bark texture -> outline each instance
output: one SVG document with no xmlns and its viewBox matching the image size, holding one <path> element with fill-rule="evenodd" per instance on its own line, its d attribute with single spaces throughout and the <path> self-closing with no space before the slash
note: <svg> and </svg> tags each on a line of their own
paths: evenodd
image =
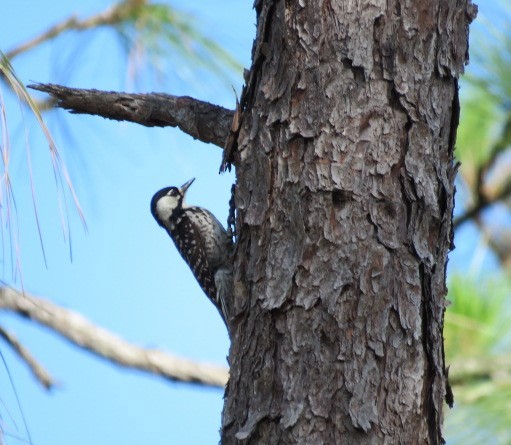
<svg viewBox="0 0 511 445">
<path fill-rule="evenodd" d="M 457 80 L 467 59 L 469 24 L 477 12 L 469 0 L 314 1 L 256 0 L 258 25 L 251 70 L 241 102 L 243 114 L 235 157 L 238 179 L 236 199 L 239 238 L 235 268 L 236 309 L 230 356 L 231 370 L 223 416 L 222 444 L 322 444 L 441 443 L 443 399 L 452 400 L 447 387 L 442 335 L 446 293 L 445 274 L 448 252 L 451 247 L 455 167 L 453 153 L 459 111 Z"/>
<path fill-rule="evenodd" d="M 75 114 L 91 114 L 100 116 L 110 119 L 131 121 L 149 127 L 177 127 L 185 133 L 206 143 L 212 143 L 223 148 L 229 134 L 234 112 L 213 104 L 185 96 L 175 96 L 163 93 L 133 94 L 118 92 L 109 92 L 90 89 L 81 89 L 52 84 L 32 84 L 29 88 L 48 93 L 57 101 L 57 106 L 66 109 Z"/>
</svg>

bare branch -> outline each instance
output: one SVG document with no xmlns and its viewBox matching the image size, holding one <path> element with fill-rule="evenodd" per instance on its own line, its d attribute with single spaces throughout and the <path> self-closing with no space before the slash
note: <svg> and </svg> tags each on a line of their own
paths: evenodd
<svg viewBox="0 0 511 445">
<path fill-rule="evenodd" d="M 456 228 L 465 222 L 478 216 L 483 210 L 497 202 L 508 198 L 511 194 L 511 182 L 507 181 L 502 187 L 500 184 L 496 187 L 485 186 L 484 181 L 488 173 L 494 166 L 499 157 L 509 146 L 511 139 L 511 113 L 508 113 L 506 120 L 503 126 L 501 134 L 499 138 L 489 150 L 489 158 L 484 164 L 480 166 L 476 173 L 475 196 L 476 196 L 475 203 L 467 212 L 454 220 L 454 228 Z M 508 172 L 504 172 L 504 180 L 510 177 Z M 495 189 L 501 190 L 495 193 Z"/>
<path fill-rule="evenodd" d="M 465 385 L 472 381 L 491 380 L 501 380 L 505 379 L 509 381 L 511 378 L 511 354 L 501 354 L 501 355 L 486 357 L 464 357 L 456 361 L 450 366 L 449 377 L 451 385 Z"/>
<path fill-rule="evenodd" d="M 454 219 L 454 223 L 453 224 L 455 229 L 462 225 L 464 223 L 476 217 L 484 210 L 488 207 L 511 196 L 511 182 L 506 183 L 499 192 L 494 194 L 494 196 L 489 197 L 484 194 L 480 193 L 477 203 L 473 207 L 465 212 L 465 213 Z"/>
<path fill-rule="evenodd" d="M 35 84 L 27 87 L 52 95 L 57 101 L 57 106 L 69 110 L 73 113 L 98 115 L 109 119 L 130 121 L 150 127 L 163 127 L 168 126 L 177 127 L 194 138 L 223 148 L 228 137 L 234 114 L 234 111 L 186 96 L 174 96 L 162 93 L 135 94 L 71 88 L 53 84 Z"/>
<path fill-rule="evenodd" d="M 5 54 L 8 59 L 11 59 L 26 51 L 30 50 L 44 42 L 52 39 L 64 32 L 71 30 L 77 30 L 81 31 L 101 26 L 112 25 L 119 24 L 136 11 L 145 0 L 141 2 L 136 0 L 125 0 L 114 5 L 101 13 L 94 15 L 86 19 L 80 20 L 74 16 L 72 16 L 57 24 L 51 27 L 41 34 L 26 42 L 12 49 Z"/>
<path fill-rule="evenodd" d="M 228 379 L 228 370 L 224 367 L 199 363 L 189 360 L 173 356 L 161 350 L 145 349 L 131 344 L 102 328 L 95 325 L 76 312 L 62 308 L 44 299 L 20 293 L 8 287 L 0 287 L 0 308 L 12 311 L 22 316 L 35 321 L 57 332 L 72 343 L 94 354 L 124 367 L 129 367 L 156 374 L 173 381 L 190 382 L 209 386 L 224 387 Z"/>
<path fill-rule="evenodd" d="M 19 341 L 14 334 L 11 333 L 0 327 L 0 335 L 13 349 L 17 354 L 28 366 L 35 378 L 47 389 L 53 388 L 56 385 L 51 376 L 37 361 L 31 354 Z"/>
<path fill-rule="evenodd" d="M 509 270 L 511 269 L 511 230 L 505 227 L 498 227 L 494 225 L 490 225 L 480 218 L 477 217 L 473 220 L 476 225 L 483 235 L 485 241 L 489 247 L 499 260 L 502 267 Z"/>
</svg>

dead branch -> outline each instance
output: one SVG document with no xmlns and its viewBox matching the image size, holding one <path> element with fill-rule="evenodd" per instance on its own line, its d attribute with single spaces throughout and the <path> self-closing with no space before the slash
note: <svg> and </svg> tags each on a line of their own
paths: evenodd
<svg viewBox="0 0 511 445">
<path fill-rule="evenodd" d="M 454 228 L 458 227 L 464 223 L 477 217 L 488 207 L 500 201 L 507 199 L 511 194 L 511 182 L 508 181 L 509 176 L 508 172 L 504 172 L 502 180 L 496 181 L 497 185 L 492 187 L 483 183 L 489 172 L 493 169 L 499 157 L 509 146 L 511 139 L 511 113 L 508 113 L 506 120 L 502 128 L 500 136 L 494 144 L 489 148 L 489 156 L 485 163 L 479 167 L 476 173 L 475 189 L 474 193 L 475 197 L 475 202 L 473 206 L 462 215 L 454 219 Z"/>
<path fill-rule="evenodd" d="M 19 341 L 16 336 L 3 328 L 0 327 L 0 335 L 12 348 L 21 359 L 21 360 L 25 362 L 36 379 L 47 389 L 51 389 L 56 385 L 52 377 L 43 367 Z"/>
<path fill-rule="evenodd" d="M 149 127 L 177 127 L 194 138 L 204 142 L 211 143 L 223 148 L 229 134 L 234 114 L 234 111 L 186 96 L 175 96 L 162 93 L 138 94 L 99 91 L 92 89 L 84 89 L 70 88 L 53 84 L 35 84 L 27 87 L 40 91 L 48 93 L 57 100 L 57 106 L 69 110 L 73 113 L 98 115 L 109 119 L 130 121 Z"/>
<path fill-rule="evenodd" d="M 102 26 L 116 25 L 122 22 L 135 13 L 145 1 L 131 0 L 125 0 L 114 5 L 102 12 L 81 20 L 74 16 L 68 18 L 59 23 L 55 24 L 39 35 L 27 41 L 12 49 L 5 54 L 8 59 L 12 59 L 22 53 L 32 49 L 42 43 L 50 40 L 67 31 L 73 30 L 76 31 L 82 31 Z"/>
<path fill-rule="evenodd" d="M 482 193 L 479 194 L 478 200 L 476 204 L 470 209 L 465 212 L 465 213 L 454 219 L 453 223 L 455 230 L 464 223 L 475 218 L 484 210 L 494 204 L 503 200 L 507 199 L 511 194 L 511 182 L 509 182 L 503 186 L 501 190 L 490 197 Z"/>
<path fill-rule="evenodd" d="M 451 364 L 449 374 L 449 380 L 452 385 L 458 385 L 462 386 L 474 381 L 491 380 L 507 380 L 511 379 L 511 354 L 502 354 L 500 355 L 485 357 L 474 357 L 470 358 L 466 357 L 461 358 Z"/>
<path fill-rule="evenodd" d="M 76 312 L 62 308 L 45 299 L 18 292 L 10 287 L 0 287 L 0 309 L 10 310 L 22 316 L 35 321 L 55 331 L 74 344 L 98 356 L 121 366 L 133 368 L 159 375 L 170 380 L 219 387 L 224 387 L 228 379 L 228 370 L 224 367 L 199 363 L 189 360 L 173 356 L 163 351 L 154 349 L 146 349 L 133 345 L 104 329 L 95 325 Z"/>
</svg>

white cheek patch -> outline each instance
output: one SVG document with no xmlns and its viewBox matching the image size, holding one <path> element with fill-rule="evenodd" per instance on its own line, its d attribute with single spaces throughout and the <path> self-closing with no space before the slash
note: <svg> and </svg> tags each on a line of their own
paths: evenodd
<svg viewBox="0 0 511 445">
<path fill-rule="evenodd" d="M 156 207 L 156 211 L 160 219 L 166 221 L 169 219 L 178 204 L 178 198 L 173 196 L 164 196 L 157 201 Z"/>
</svg>

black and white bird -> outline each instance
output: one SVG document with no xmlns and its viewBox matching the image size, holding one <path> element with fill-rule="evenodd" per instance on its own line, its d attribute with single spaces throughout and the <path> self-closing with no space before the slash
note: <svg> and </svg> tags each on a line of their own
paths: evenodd
<svg viewBox="0 0 511 445">
<path fill-rule="evenodd" d="M 188 206 L 185 202 L 185 194 L 196 178 L 192 178 L 180 187 L 167 187 L 160 190 L 154 195 L 151 201 L 151 213 L 160 226 L 164 228 L 172 239 L 178 251 L 190 268 L 202 289 L 220 313 L 226 325 L 229 318 L 228 303 L 232 301 L 232 288 L 233 284 L 231 255 L 232 255 L 232 240 L 222 225 L 214 215 L 206 209 L 196 206 Z"/>
</svg>

